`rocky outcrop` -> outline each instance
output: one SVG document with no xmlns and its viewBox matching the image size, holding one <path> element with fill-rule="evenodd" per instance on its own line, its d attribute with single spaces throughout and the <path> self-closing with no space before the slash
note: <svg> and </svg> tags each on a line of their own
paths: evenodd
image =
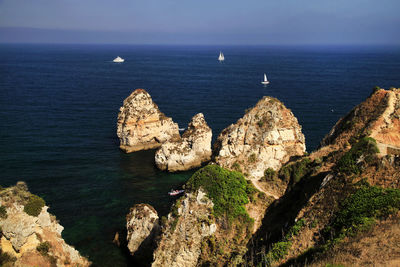
<svg viewBox="0 0 400 267">
<path fill-rule="evenodd" d="M 365 265 L 378 266 L 382 265 L 395 266 L 398 261 L 399 247 L 392 246 L 392 236 L 398 236 L 399 214 L 396 208 L 383 217 L 377 215 L 391 205 L 400 205 L 399 199 L 394 196 L 399 194 L 400 182 L 400 143 L 399 112 L 400 104 L 399 89 L 385 90 L 376 87 L 374 92 L 363 102 L 358 105 L 345 116 L 339 120 L 322 142 L 320 148 L 301 160 L 282 166 L 278 175 L 290 174 L 292 182 L 285 193 L 276 203 L 268 208 L 258 234 L 249 243 L 247 259 L 252 259 L 251 266 L 265 265 L 264 261 L 273 266 L 304 266 L 323 266 L 334 263 L 349 266 L 361 266 Z M 276 256 L 276 250 L 283 245 L 287 246 L 281 256 Z M 307 164 L 295 164 L 303 161 Z M 391 200 L 382 201 L 386 197 Z M 385 203 L 380 206 L 375 203 Z M 390 196 L 388 192 L 394 192 Z M 371 220 L 371 224 L 365 223 Z"/>
<path fill-rule="evenodd" d="M 197 113 L 192 119 L 188 126 L 188 129 L 183 133 L 182 138 L 175 141 L 168 141 L 162 145 L 155 155 L 155 162 L 157 167 L 162 170 L 167 170 L 171 172 L 178 171 L 188 170 L 192 168 L 201 166 L 201 164 L 210 160 L 212 152 L 211 150 L 212 130 L 207 124 L 202 113 Z"/>
<path fill-rule="evenodd" d="M 288 109 L 277 99 L 270 97 L 264 97 L 239 120 L 222 131 L 218 138 L 214 147 L 214 154 L 216 163 L 225 168 L 242 171 L 249 179 L 258 179 L 264 175 L 264 172 L 267 168 L 278 169 L 293 156 L 303 155 L 305 151 L 305 138 L 301 131 L 301 127 L 292 112 Z"/>
<path fill-rule="evenodd" d="M 5 253 L 14 258 L 14 266 L 50 266 L 55 264 L 57 266 L 89 266 L 90 264 L 88 260 L 80 255 L 79 252 L 65 242 L 61 236 L 63 228 L 57 221 L 56 218 L 47 211 L 48 207 L 39 205 L 40 201 L 39 197 L 33 195 L 27 191 L 27 187 L 25 183 L 19 182 L 16 186 L 4 189 L 0 191 L 0 204 L 2 211 L 0 218 L 1 237 L 0 242 L 1 253 Z M 28 215 L 35 207 L 38 211 L 38 215 Z M 26 209 L 26 205 L 30 205 L 30 210 Z"/>
<path fill-rule="evenodd" d="M 124 100 L 123 105 L 120 109 L 118 116 L 117 129 L 117 135 L 120 140 L 120 148 L 127 153 L 136 151 L 156 148 L 161 146 L 162 143 L 175 138 L 179 138 L 179 131 L 178 124 L 174 123 L 171 118 L 167 117 L 160 111 L 158 107 L 153 101 L 150 95 L 143 89 L 136 89 L 133 93 Z"/>
<path fill-rule="evenodd" d="M 212 202 L 201 189 L 195 192 L 186 194 L 182 199 L 178 200 L 173 209 L 174 211 L 169 214 L 166 221 L 163 224 L 163 229 L 158 246 L 153 256 L 154 258 L 153 267 L 164 266 L 178 266 L 185 267 L 196 266 L 201 252 L 201 246 L 204 239 L 214 233 L 217 229 L 216 223 L 208 221 L 208 216 L 213 206 Z"/>
<path fill-rule="evenodd" d="M 159 218 L 156 210 L 151 206 L 147 204 L 136 204 L 131 208 L 129 213 L 127 216 L 127 225 L 126 223 L 127 231 L 127 239 L 128 243 L 127 245 L 129 250 L 132 255 L 136 253 L 139 248 L 143 250 L 138 253 L 151 249 L 153 247 L 155 238 L 158 234 L 160 230 L 159 222 Z"/>
<path fill-rule="evenodd" d="M 350 111 L 346 116 L 340 119 L 321 143 L 322 146 L 326 146 L 333 145 L 337 148 L 347 146 L 358 136 L 368 136 L 374 138 L 380 151 L 380 156 L 391 155 L 400 155 L 400 89 L 393 88 L 388 90 L 377 88 L 370 97 Z"/>
</svg>

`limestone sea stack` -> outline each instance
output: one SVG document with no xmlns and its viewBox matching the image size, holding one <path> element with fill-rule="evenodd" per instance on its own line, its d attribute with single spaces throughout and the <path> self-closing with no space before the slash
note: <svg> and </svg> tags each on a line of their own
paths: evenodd
<svg viewBox="0 0 400 267">
<path fill-rule="evenodd" d="M 66 243 L 61 235 L 63 228 L 58 222 L 56 218 L 48 212 L 44 200 L 28 191 L 27 185 L 23 182 L 18 182 L 16 186 L 5 188 L 0 188 L 0 259 L 1 257 L 0 265 L 11 266 L 89 266 L 90 262 L 85 258 L 80 255 L 78 251 Z"/>
<path fill-rule="evenodd" d="M 271 97 L 263 97 L 254 107 L 246 111 L 245 115 L 235 123 L 224 129 L 217 139 L 214 148 L 214 155 L 216 163 L 223 167 L 234 170 L 241 171 L 251 180 L 261 178 L 268 167 L 277 170 L 293 156 L 303 155 L 305 151 L 305 139 L 300 126 L 296 118 L 290 110 L 284 106 L 284 104 L 275 98 Z"/>
<path fill-rule="evenodd" d="M 197 113 L 192 119 L 188 126 L 187 130 L 183 133 L 182 138 L 176 140 L 172 140 L 165 143 L 158 149 L 155 155 L 155 162 L 157 167 L 162 170 L 167 170 L 171 172 L 178 171 L 189 170 L 189 169 L 201 166 L 201 164 L 210 160 L 212 152 L 211 148 L 212 134 L 212 129 L 208 126 L 202 113 Z"/>
<path fill-rule="evenodd" d="M 120 109 L 118 116 L 117 129 L 117 135 L 120 140 L 120 148 L 127 153 L 160 147 L 162 143 L 175 138 L 179 138 L 179 131 L 178 124 L 174 123 L 172 119 L 166 116 L 160 111 L 158 107 L 153 101 L 150 95 L 143 89 L 136 89 L 133 93 L 124 100 L 123 105 Z"/>
<path fill-rule="evenodd" d="M 133 256 L 136 252 L 144 255 L 146 251 L 152 251 L 151 249 L 155 243 L 155 237 L 159 234 L 160 228 L 158 215 L 155 209 L 151 205 L 145 204 L 136 204 L 131 208 L 129 213 L 127 216 L 127 225 L 126 223 L 127 231 L 127 235 L 128 249 Z M 137 251 L 140 247 L 142 251 Z"/>
</svg>

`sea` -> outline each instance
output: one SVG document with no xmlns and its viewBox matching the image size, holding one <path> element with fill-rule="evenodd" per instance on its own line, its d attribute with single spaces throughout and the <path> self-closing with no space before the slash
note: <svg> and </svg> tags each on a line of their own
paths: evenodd
<svg viewBox="0 0 400 267">
<path fill-rule="evenodd" d="M 195 171 L 168 173 L 160 171 L 154 165 L 154 150 L 126 154 L 119 150 L 119 143 L 116 133 L 117 115 L 124 99 L 136 88 L 145 88 L 163 112 L 184 128 L 195 114 L 202 112 L 213 131 L 214 140 L 222 130 L 242 117 L 246 109 L 253 106 L 264 96 L 276 97 L 292 110 L 302 127 L 308 152 L 315 150 L 321 140 L 341 117 L 370 95 L 375 85 L 383 88 L 400 87 L 400 47 L 354 46 L 180 46 L 11 44 L 0 44 L 0 186 L 10 186 L 19 181 L 26 181 L 31 192 L 44 198 L 50 209 L 64 227 L 63 236 L 68 243 L 74 246 L 96 266 L 139 266 L 144 264 L 130 258 L 126 249 L 112 243 L 115 233 L 119 232 L 122 240 L 129 208 L 138 203 L 148 203 L 154 206 L 161 215 L 166 215 L 174 199 L 166 193 L 171 189 L 180 187 Z M 261 84 L 265 72 L 271 84 L 265 86 Z M 116 56 L 124 57 L 125 63 L 112 63 Z M 217 60 L 220 50 L 226 55 L 224 63 Z"/>
</svg>

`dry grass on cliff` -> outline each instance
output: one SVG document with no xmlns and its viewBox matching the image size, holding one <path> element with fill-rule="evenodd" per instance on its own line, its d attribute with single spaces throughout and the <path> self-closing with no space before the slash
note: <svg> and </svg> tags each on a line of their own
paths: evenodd
<svg viewBox="0 0 400 267">
<path fill-rule="evenodd" d="M 340 264 L 346 266 L 400 266 L 400 219 L 398 215 L 386 220 L 378 222 L 372 229 L 368 231 L 351 238 L 346 238 L 338 245 L 326 255 L 322 258 L 310 264 L 311 267 L 318 266 L 325 266 L 328 264 Z"/>
</svg>

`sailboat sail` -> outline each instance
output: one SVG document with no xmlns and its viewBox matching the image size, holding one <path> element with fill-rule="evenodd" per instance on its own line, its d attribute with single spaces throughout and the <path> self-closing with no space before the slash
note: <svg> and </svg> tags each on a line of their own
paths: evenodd
<svg viewBox="0 0 400 267">
<path fill-rule="evenodd" d="M 264 74 L 264 80 L 260 83 L 265 84 L 263 85 L 269 84 L 269 80 L 268 82 L 267 77 L 265 73 Z"/>
<path fill-rule="evenodd" d="M 222 52 L 220 52 L 218 59 L 219 61 L 223 61 L 224 60 L 224 56 Z"/>
</svg>

